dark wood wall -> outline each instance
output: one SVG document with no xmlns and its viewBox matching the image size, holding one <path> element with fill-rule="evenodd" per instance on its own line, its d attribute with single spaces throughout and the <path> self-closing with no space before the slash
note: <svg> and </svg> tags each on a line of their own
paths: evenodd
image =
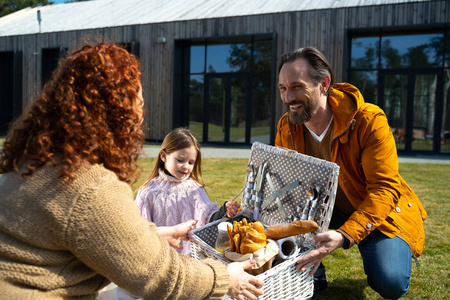
<svg viewBox="0 0 450 300">
<path fill-rule="evenodd" d="M 41 84 L 41 56 L 43 48 L 64 47 L 70 51 L 80 46 L 83 41 L 95 42 L 102 41 L 125 43 L 138 42 L 143 75 L 142 80 L 144 92 L 146 115 L 144 122 L 147 140 L 161 140 L 172 128 L 173 55 L 175 39 L 234 36 L 267 33 L 277 33 L 277 56 L 300 47 L 311 46 L 318 48 L 325 54 L 334 69 L 337 82 L 342 81 L 344 77 L 344 62 L 346 47 L 346 32 L 350 29 L 364 29 L 386 27 L 396 27 L 450 23 L 450 0 L 439 1 L 332 9 L 281 13 L 250 16 L 173 22 L 76 31 L 47 33 L 5 37 L 0 37 L 0 51 L 22 51 L 23 55 L 23 107 L 27 106 L 39 91 Z M 283 114 L 284 108 L 277 92 L 276 120 Z M 167 43 L 158 43 L 156 38 L 163 36 L 167 39 Z"/>
</svg>

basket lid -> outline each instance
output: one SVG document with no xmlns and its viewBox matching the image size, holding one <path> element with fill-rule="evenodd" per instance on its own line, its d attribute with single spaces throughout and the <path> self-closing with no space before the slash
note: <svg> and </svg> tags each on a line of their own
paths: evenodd
<svg viewBox="0 0 450 300">
<path fill-rule="evenodd" d="M 321 231 L 327 231 L 333 208 L 338 182 L 339 166 L 334 163 L 299 153 L 295 151 L 279 147 L 275 147 L 261 143 L 255 142 L 252 147 L 247 169 L 248 173 L 245 182 L 246 191 L 242 196 L 242 202 L 241 207 L 244 214 L 251 216 L 257 221 L 261 221 L 265 225 L 272 225 L 286 223 L 305 217 L 303 213 L 308 210 L 310 214 L 309 218 L 317 222 Z M 311 189 L 315 191 L 314 195 L 316 199 L 314 209 L 310 209 L 308 201 Z"/>
</svg>

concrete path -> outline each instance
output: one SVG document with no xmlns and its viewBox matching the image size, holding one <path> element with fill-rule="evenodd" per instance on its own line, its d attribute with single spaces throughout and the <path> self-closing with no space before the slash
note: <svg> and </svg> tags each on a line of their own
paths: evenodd
<svg viewBox="0 0 450 300">
<path fill-rule="evenodd" d="M 251 150 L 250 147 L 216 147 L 206 146 L 201 148 L 202 154 L 202 158 L 218 158 L 231 159 L 236 158 L 245 159 L 249 159 Z M 399 158 L 399 163 L 417 163 L 422 164 L 426 163 L 435 164 L 450 164 L 450 156 L 440 155 L 426 155 L 408 156 L 400 155 Z M 151 157 L 156 157 L 160 149 L 158 145 L 145 145 L 144 150 L 146 154 Z"/>
</svg>

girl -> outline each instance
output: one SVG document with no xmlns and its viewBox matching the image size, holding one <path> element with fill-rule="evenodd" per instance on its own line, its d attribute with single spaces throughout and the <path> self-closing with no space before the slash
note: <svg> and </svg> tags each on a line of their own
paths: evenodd
<svg viewBox="0 0 450 300">
<path fill-rule="evenodd" d="M 141 212 L 141 216 L 145 218 L 159 226 L 172 226 L 193 219 L 197 221 L 196 227 L 202 226 L 212 221 L 220 219 L 225 215 L 230 218 L 234 217 L 240 206 L 236 201 L 226 202 L 220 209 L 216 203 L 210 202 L 204 187 L 204 182 L 201 169 L 201 158 L 200 145 L 190 130 L 185 128 L 177 128 L 170 132 L 164 139 L 153 169 L 150 175 L 139 189 L 136 200 Z M 188 241 L 181 241 L 180 253 L 190 255 L 190 245 Z"/>
</svg>

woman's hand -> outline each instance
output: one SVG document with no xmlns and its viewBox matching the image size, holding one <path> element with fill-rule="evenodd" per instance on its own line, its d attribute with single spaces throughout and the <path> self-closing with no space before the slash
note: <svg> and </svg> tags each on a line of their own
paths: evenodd
<svg viewBox="0 0 450 300">
<path fill-rule="evenodd" d="M 237 213 L 240 207 L 240 204 L 235 201 L 230 201 L 225 204 L 226 210 L 227 211 L 226 214 L 228 218 L 233 218 Z"/>
<path fill-rule="evenodd" d="M 244 271 L 244 270 L 249 268 L 256 263 L 254 259 L 243 262 L 236 262 L 228 264 L 227 268 L 230 276 L 230 284 L 227 295 L 228 295 L 234 299 L 244 300 L 244 296 L 252 300 L 256 300 L 258 295 L 259 296 L 263 294 L 262 290 L 260 289 L 264 284 L 264 282 L 256 277 L 249 274 Z"/>
<path fill-rule="evenodd" d="M 313 276 L 319 266 L 322 259 L 338 248 L 342 247 L 344 242 L 344 238 L 342 234 L 338 232 L 334 231 L 329 231 L 322 233 L 318 234 L 313 238 L 320 244 L 317 248 L 312 250 L 298 260 L 296 265 L 296 269 L 298 269 L 302 272 L 314 265 L 314 266 L 308 275 Z"/>
</svg>

